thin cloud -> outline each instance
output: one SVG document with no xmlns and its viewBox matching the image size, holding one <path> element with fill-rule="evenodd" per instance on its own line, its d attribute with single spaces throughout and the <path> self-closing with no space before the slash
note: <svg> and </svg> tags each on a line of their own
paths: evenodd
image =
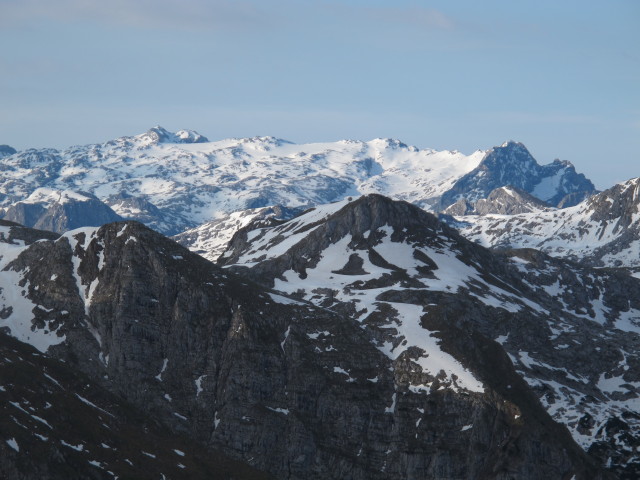
<svg viewBox="0 0 640 480">
<path fill-rule="evenodd" d="M 89 21 L 106 24 L 148 28 L 167 28 L 192 29 L 218 27 L 236 27 L 240 25 L 257 25 L 264 22 L 266 12 L 255 3 L 244 1 L 220 0 L 138 0 L 134 2 L 127 0 L 59 0 L 55 2 L 48 0 L 0 0 L 0 24 L 7 26 L 19 26 L 35 20 L 49 20 L 63 22 Z"/>
</svg>

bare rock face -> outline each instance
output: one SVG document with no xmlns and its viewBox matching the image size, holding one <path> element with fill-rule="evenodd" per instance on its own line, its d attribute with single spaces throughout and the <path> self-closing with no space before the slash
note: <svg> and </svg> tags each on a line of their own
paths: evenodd
<svg viewBox="0 0 640 480">
<path fill-rule="evenodd" d="M 9 332 L 13 335 L 26 326 L 25 335 L 40 336 L 40 348 L 50 356 L 63 360 L 66 367 L 90 376 L 95 382 L 177 433 L 280 478 L 519 478 L 600 478 L 596 465 L 574 443 L 565 428 L 552 421 L 499 345 L 475 329 L 442 319 L 441 346 L 427 352 L 435 357 L 458 359 L 460 375 L 473 375 L 476 383 L 451 375 L 446 364 L 441 372 L 424 370 L 419 364 L 425 352 L 408 347 L 401 356 L 389 356 L 384 345 L 384 328 L 366 329 L 349 314 L 347 305 L 332 311 L 283 296 L 219 268 L 140 224 L 128 222 L 68 233 L 55 240 L 44 239 L 26 247 L 5 267 L 25 289 L 23 300 L 33 303 L 34 318 L 7 318 Z M 348 222 L 337 221 L 325 227 L 328 240 L 315 239 L 320 243 L 337 239 L 341 232 L 384 225 L 401 211 L 412 213 L 410 205 L 374 197 L 375 209 L 346 210 Z M 429 216 L 423 228 L 442 249 L 448 245 L 432 236 L 448 228 Z M 421 222 L 410 215 L 406 235 L 413 236 Z M 361 274 L 354 259 L 345 277 Z M 430 260 L 423 258 L 425 277 L 429 277 Z M 389 304 L 400 316 L 403 309 L 396 301 Z M 372 258 L 384 268 L 388 260 Z M 410 281 L 399 269 L 397 279 Z M 379 344 L 373 336 L 376 330 L 382 336 Z M 194 472 L 189 478 L 210 478 Z M 416 320 L 428 325 L 429 316 Z"/>
<path fill-rule="evenodd" d="M 4 479 L 39 480 L 97 479 L 130 478 L 140 479 L 179 478 L 237 479 L 268 479 L 267 475 L 167 429 L 141 410 L 101 387 L 93 380 L 80 372 L 42 354 L 32 347 L 0 333 L 0 462 L 0 477 Z"/>
<path fill-rule="evenodd" d="M 526 213 L 550 211 L 553 208 L 548 204 L 540 200 L 521 189 L 509 186 L 504 186 L 491 191 L 487 198 L 482 198 L 472 204 L 462 197 L 442 212 L 446 215 L 456 216 L 477 215 L 487 215 L 491 214 L 502 215 L 513 215 L 522 213 Z"/>
<path fill-rule="evenodd" d="M 491 360 L 477 353 L 481 338 L 492 339 L 502 345 L 520 376 L 524 378 L 548 413 L 569 428 L 575 440 L 619 475 L 635 476 L 640 464 L 636 451 L 640 438 L 640 423 L 636 411 L 640 373 L 637 353 L 640 342 L 640 281 L 624 270 L 592 269 L 529 250 L 494 253 L 469 242 L 425 212 L 409 204 L 371 195 L 354 201 L 321 208 L 269 229 L 245 229 L 237 233 L 220 261 L 241 274 L 302 300 L 354 317 L 377 347 L 390 353 L 395 360 L 410 358 L 416 371 L 409 381 L 412 389 L 427 384 L 454 388 L 464 383 L 465 372 L 451 363 L 440 373 L 431 360 L 439 350 L 435 344 L 425 351 L 429 338 L 419 336 L 425 330 L 440 340 L 440 355 L 450 354 L 485 383 L 488 377 L 499 383 L 503 375 L 494 376 L 495 366 L 482 373 L 478 366 L 491 364 Z M 463 342 L 469 333 L 480 335 L 471 342 Z"/>
<path fill-rule="evenodd" d="M 495 189 L 506 186 L 511 186 L 529 193 L 540 200 L 552 206 L 558 206 L 561 202 L 564 207 L 575 205 L 590 195 L 596 193 L 595 185 L 583 175 L 576 172 L 574 167 L 570 162 L 557 160 L 547 165 L 539 165 L 523 144 L 511 141 L 489 150 L 478 166 L 455 182 L 451 189 L 443 194 L 440 203 L 444 209 L 463 197 L 473 203 L 488 196 Z"/>
<path fill-rule="evenodd" d="M 541 211 L 548 211 L 550 208 L 548 204 L 539 200 L 523 190 L 507 186 L 496 189 L 490 193 L 486 199 L 481 199 L 476 202 L 475 207 L 476 213 L 480 215 L 493 214 L 509 215 Z"/>
<path fill-rule="evenodd" d="M 542 211 L 516 214 L 509 216 L 496 216 L 489 214 L 483 216 L 471 215 L 459 217 L 461 233 L 470 239 L 489 247 L 512 248 L 535 248 L 554 256 L 568 259 L 587 266 L 604 267 L 623 267 L 634 268 L 640 266 L 640 258 L 638 254 L 640 242 L 640 226 L 638 214 L 640 210 L 640 179 L 634 178 L 590 197 L 578 205 L 555 211 Z"/>
<path fill-rule="evenodd" d="M 18 152 L 15 149 L 8 145 L 0 145 L 0 158 L 12 155 Z"/>
<path fill-rule="evenodd" d="M 98 226 L 123 219 L 113 211 L 113 210 L 93 195 L 84 192 L 78 193 L 48 191 L 46 196 L 39 198 L 36 191 L 36 197 L 24 202 L 19 202 L 9 207 L 4 214 L 4 219 L 37 229 L 62 233 L 66 231 L 85 226 Z"/>
</svg>

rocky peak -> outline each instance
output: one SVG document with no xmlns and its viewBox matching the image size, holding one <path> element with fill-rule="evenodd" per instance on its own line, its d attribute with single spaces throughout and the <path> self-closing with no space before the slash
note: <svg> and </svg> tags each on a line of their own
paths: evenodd
<svg viewBox="0 0 640 480">
<path fill-rule="evenodd" d="M 614 186 L 590 198 L 587 202 L 588 209 L 591 213 L 591 220 L 603 222 L 614 220 L 622 227 L 630 225 L 634 219 L 634 214 L 638 214 L 640 201 L 640 177 Z"/>
<path fill-rule="evenodd" d="M 540 166 L 522 143 L 510 141 L 488 151 L 478 166 L 455 182 L 452 188 L 443 194 L 440 203 L 444 209 L 463 197 L 472 204 L 486 197 L 496 188 L 510 186 L 521 190 L 553 206 L 557 205 L 562 201 L 564 206 L 572 205 L 595 191 L 594 185 L 581 174 L 577 174 L 571 162 L 557 160 L 548 165 Z M 581 192 L 582 196 L 577 195 L 576 192 Z M 571 198 L 566 196 L 572 194 Z"/>
<path fill-rule="evenodd" d="M 523 190 L 510 186 L 496 188 L 490 193 L 486 199 L 479 199 L 473 204 L 469 203 L 465 198 L 460 198 L 457 202 L 445 209 L 442 213 L 446 215 L 457 216 L 494 214 L 503 215 L 510 215 L 535 212 L 546 211 L 551 208 L 548 204 L 531 195 Z"/>
<path fill-rule="evenodd" d="M 3 157 L 12 155 L 18 152 L 13 148 L 8 145 L 0 145 L 0 158 Z"/>
<path fill-rule="evenodd" d="M 428 360 L 451 355 L 486 384 L 501 377 L 482 353 L 479 337 L 466 338 L 464 332 L 478 332 L 503 345 L 520 374 L 524 376 L 555 420 L 565 423 L 583 447 L 595 451 L 604 464 L 612 454 L 615 471 L 637 472 L 635 449 L 640 433 L 640 422 L 633 412 L 638 396 L 625 386 L 639 383 L 636 355 L 631 359 L 640 331 L 640 282 L 623 271 L 599 271 L 552 259 L 536 251 L 522 251 L 509 258 L 466 241 L 414 206 L 371 195 L 353 201 L 311 211 L 278 226 L 240 233 L 231 243 L 231 251 L 221 257 L 228 268 L 296 298 L 338 312 L 344 312 L 359 323 L 375 345 L 394 359 L 394 372 L 404 372 L 399 365 L 410 356 L 416 376 L 400 374 L 413 388 L 434 382 L 435 367 Z M 451 360 L 438 378 L 439 387 L 455 390 L 463 386 L 473 391 L 473 380 Z M 618 449 L 616 427 L 624 431 L 626 448 Z M 437 345 L 428 344 L 422 328 L 441 340 Z"/>
<path fill-rule="evenodd" d="M 174 133 L 167 130 L 160 126 L 155 126 L 139 137 L 141 139 L 147 143 L 151 144 L 168 143 L 204 143 L 209 142 L 207 138 L 192 130 L 180 130 Z"/>
<path fill-rule="evenodd" d="M 353 200 L 349 199 L 340 202 L 311 209 L 302 215 L 274 228 L 266 229 L 250 234 L 251 227 L 239 230 L 233 237 L 219 261 L 223 264 L 237 264 L 243 256 L 246 262 L 249 258 L 258 258 L 287 237 L 299 238 L 301 243 L 295 247 L 296 264 L 286 263 L 288 257 L 291 262 L 293 257 L 287 256 L 275 260 L 279 269 L 292 267 L 301 274 L 308 264 L 313 264 L 317 262 L 322 251 L 330 245 L 348 236 L 352 237 L 354 243 L 362 242 L 375 244 L 376 240 L 375 231 L 385 226 L 392 227 L 395 235 L 406 237 L 414 226 L 420 228 L 422 234 L 428 234 L 425 229 L 430 230 L 431 236 L 442 227 L 436 217 L 409 203 L 401 201 L 394 201 L 378 194 L 369 194 Z M 247 257 L 247 249 L 252 250 Z M 304 250 L 305 255 L 297 255 Z"/>
<path fill-rule="evenodd" d="M 5 212 L 3 218 L 33 228 L 61 233 L 66 231 L 85 226 L 98 226 L 122 219 L 109 207 L 92 194 L 85 192 L 64 191 L 45 188 L 36 189 L 25 201 L 13 204 Z"/>
<path fill-rule="evenodd" d="M 488 172 L 492 176 L 496 182 L 503 182 L 509 178 L 519 174 L 529 174 L 537 166 L 537 162 L 531 155 L 527 148 L 521 142 L 509 141 L 498 147 L 494 147 L 486 153 L 478 168 L 482 171 Z"/>
<path fill-rule="evenodd" d="M 549 210 L 549 205 L 533 196 L 525 191 L 515 187 L 507 186 L 498 188 L 492 191 L 487 198 L 478 200 L 475 205 L 475 213 L 482 215 L 489 214 L 511 215 L 515 214 Z"/>
</svg>

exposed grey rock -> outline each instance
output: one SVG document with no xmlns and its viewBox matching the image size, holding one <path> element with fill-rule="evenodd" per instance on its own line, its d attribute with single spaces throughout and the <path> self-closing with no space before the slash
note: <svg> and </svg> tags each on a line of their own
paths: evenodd
<svg viewBox="0 0 640 480">
<path fill-rule="evenodd" d="M 465 198 L 472 203 L 487 197 L 496 188 L 510 186 L 520 189 L 553 206 L 557 206 L 561 202 L 564 207 L 571 206 L 587 196 L 596 192 L 595 186 L 582 174 L 578 174 L 570 162 L 557 160 L 541 167 L 531 155 L 523 144 L 511 141 L 491 149 L 476 168 L 459 179 L 452 188 L 443 194 L 440 202 L 443 209 L 449 206 L 461 198 Z M 560 181 L 554 181 L 554 177 L 560 177 Z"/>
<path fill-rule="evenodd" d="M 472 331 L 456 330 L 459 343 L 446 348 L 472 369 L 487 387 L 483 393 L 454 387 L 456 379 L 431 378 L 432 389 L 414 389 L 412 385 L 429 380 L 414 363 L 417 353 L 410 349 L 393 361 L 374 346 L 368 332 L 349 316 L 274 296 L 255 284 L 220 269 L 140 224 L 119 223 L 35 243 L 27 248 L 7 267 L 21 276 L 28 300 L 43 307 L 33 322 L 34 331 L 49 327 L 66 340 L 48 349 L 48 354 L 65 361 L 66 367 L 84 372 L 101 385 L 176 431 L 281 478 L 509 478 L 528 479 L 552 477 L 600 478 L 593 463 L 572 441 L 567 431 L 549 418 L 498 345 Z M 382 211 L 367 218 L 351 217 L 360 227 L 372 226 L 398 211 L 385 200 L 379 200 Z M 434 233 L 446 228 L 431 216 L 426 229 Z M 333 235 L 345 228 L 336 222 Z M 400 209 L 414 208 L 401 202 Z"/>
<path fill-rule="evenodd" d="M 453 216 L 462 216 L 471 214 L 475 213 L 475 209 L 473 205 L 467 201 L 464 197 L 460 197 L 456 202 L 450 205 L 450 206 L 443 210 L 442 214 Z"/>
<path fill-rule="evenodd" d="M 0 157 L 8 156 L 17 153 L 17 151 L 13 148 L 8 145 L 0 145 Z"/>
<path fill-rule="evenodd" d="M 446 215 L 458 216 L 475 215 L 486 215 L 490 214 L 503 215 L 513 215 L 523 213 L 528 213 L 546 211 L 551 210 L 551 207 L 546 203 L 531 195 L 523 190 L 509 186 L 505 186 L 494 189 L 486 198 L 482 198 L 478 200 L 473 204 L 469 203 L 464 197 L 459 198 L 456 202 L 447 208 L 442 212 Z"/>
<path fill-rule="evenodd" d="M 267 475 L 167 429 L 146 414 L 142 409 L 134 407 L 96 384 L 94 380 L 71 368 L 0 332 L 0 465 L 0 477 L 9 480 L 49 480 L 130 478 L 141 479 L 176 478 L 239 479 L 267 479 Z"/>
<path fill-rule="evenodd" d="M 633 477 L 640 467 L 635 448 L 640 444 L 640 422 L 635 412 L 640 388 L 640 359 L 636 353 L 640 344 L 640 281 L 623 270 L 595 270 L 559 260 L 531 250 L 513 252 L 508 256 L 492 253 L 461 238 L 456 232 L 440 224 L 433 216 L 410 205 L 370 195 L 331 211 L 323 217 L 307 214 L 268 230 L 240 230 L 220 260 L 244 275 L 330 309 L 354 316 L 377 345 L 388 343 L 397 348 L 405 339 L 396 332 L 407 319 L 397 320 L 397 303 L 419 305 L 423 308 L 422 326 L 436 332 L 446 350 L 471 369 L 491 363 L 474 356 L 472 344 L 461 342 L 465 332 L 474 332 L 503 344 L 518 372 L 527 380 L 548 412 L 568 426 L 581 445 L 610 465 L 617 475 Z M 354 255 L 370 262 L 359 271 L 322 270 L 322 259 L 331 258 L 333 264 L 350 263 Z M 392 260 L 397 253 L 411 247 L 414 264 L 408 269 L 407 257 Z M 371 264 L 387 271 L 370 276 Z M 378 292 L 373 303 L 364 302 L 371 291 Z"/>
<path fill-rule="evenodd" d="M 542 211 L 549 211 L 549 205 L 524 191 L 514 187 L 506 186 L 508 187 L 501 187 L 492 191 L 487 198 L 478 200 L 475 205 L 475 212 L 480 215 L 493 214 L 510 215 Z"/>
<path fill-rule="evenodd" d="M 505 248 L 536 248 L 554 256 L 565 258 L 586 265 L 601 267 L 637 267 L 640 263 L 640 218 L 637 214 L 640 210 L 640 179 L 635 178 L 590 197 L 578 205 L 556 211 L 517 214 L 508 217 L 487 215 L 460 217 L 458 226 L 465 236 L 486 246 Z"/>
<path fill-rule="evenodd" d="M 57 200 L 50 198 L 32 203 L 28 202 L 19 202 L 9 207 L 5 212 L 3 218 L 33 228 L 61 233 L 77 228 L 87 226 L 98 226 L 123 219 L 95 196 L 81 191 L 77 198 L 68 196 Z"/>
</svg>

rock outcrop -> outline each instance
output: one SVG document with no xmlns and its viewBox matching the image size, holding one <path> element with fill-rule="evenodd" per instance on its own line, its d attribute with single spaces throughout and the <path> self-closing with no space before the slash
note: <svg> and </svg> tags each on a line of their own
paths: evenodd
<svg viewBox="0 0 640 480">
<path fill-rule="evenodd" d="M 23 202 L 19 202 L 9 207 L 4 213 L 3 219 L 37 229 L 62 233 L 66 231 L 86 226 L 99 226 L 123 219 L 94 195 L 82 192 L 59 191 L 41 188 L 37 190 Z"/>
<path fill-rule="evenodd" d="M 220 261 L 244 275 L 300 299 L 356 318 L 375 344 L 397 361 L 408 354 L 420 375 L 409 380 L 412 388 L 436 384 L 450 387 L 474 383 L 450 356 L 484 381 L 492 376 L 473 369 L 491 364 L 478 347 L 481 337 L 501 343 L 519 374 L 524 377 L 550 415 L 567 426 L 578 443 L 613 468 L 617 475 L 636 476 L 640 462 L 635 451 L 640 438 L 640 423 L 636 414 L 640 381 L 637 351 L 640 340 L 640 281 L 624 270 L 593 270 L 528 250 L 495 254 L 469 242 L 429 214 L 409 204 L 389 200 L 377 195 L 314 210 L 272 229 L 242 230 L 236 235 Z M 429 331 L 442 341 L 429 343 Z M 448 366 L 435 376 L 442 364 Z"/>
<path fill-rule="evenodd" d="M 384 316 L 379 317 L 379 342 L 351 315 L 347 305 L 332 311 L 283 296 L 215 266 L 142 225 L 128 222 L 70 232 L 53 241 L 46 238 L 26 246 L 13 245 L 3 262 L 3 291 L 24 289 L 20 300 L 4 295 L 4 309 L 14 308 L 0 325 L 73 370 L 78 371 L 175 432 L 280 478 L 520 478 L 598 478 L 594 462 L 574 443 L 566 429 L 552 421 L 496 342 L 456 321 L 444 336 L 432 337 L 429 315 L 405 316 L 414 307 L 403 300 L 383 301 L 396 309 L 395 318 L 412 322 L 420 338 L 431 339 L 421 347 L 436 360 L 446 360 L 439 370 L 421 368 L 424 350 L 409 347 L 399 356 L 391 355 L 385 343 Z M 360 221 L 355 213 L 351 218 L 360 227 L 375 227 L 385 216 L 413 206 L 376 199 L 379 214 Z M 440 248 L 449 248 L 436 234 L 446 228 L 431 216 L 425 225 L 419 223 L 404 235 L 411 239 L 419 232 L 428 233 Z M 426 277 L 434 267 L 423 257 Z M 382 259 L 372 259 L 384 268 L 390 268 Z M 369 321 L 374 326 L 378 315 L 373 312 Z M 335 224 L 334 235 L 346 227 Z M 410 279 L 398 270 L 399 279 Z"/>
<path fill-rule="evenodd" d="M 470 215 L 457 217 L 463 235 L 488 247 L 511 248 L 535 248 L 554 256 L 571 260 L 588 266 L 605 267 L 623 267 L 634 268 L 640 266 L 640 179 L 636 178 L 617 185 L 591 197 L 576 206 L 553 211 L 516 214 L 508 217 L 488 214 L 483 216 Z"/>
<path fill-rule="evenodd" d="M 441 208 L 447 208 L 461 198 L 473 203 L 484 198 L 497 188 L 511 186 L 529 193 L 540 200 L 554 206 L 561 204 L 566 207 L 576 204 L 596 192 L 595 186 L 584 175 L 576 173 L 574 166 L 570 162 L 557 160 L 547 165 L 540 166 L 522 143 L 510 141 L 488 151 L 478 166 L 460 178 L 442 197 L 440 201 Z"/>
</svg>

